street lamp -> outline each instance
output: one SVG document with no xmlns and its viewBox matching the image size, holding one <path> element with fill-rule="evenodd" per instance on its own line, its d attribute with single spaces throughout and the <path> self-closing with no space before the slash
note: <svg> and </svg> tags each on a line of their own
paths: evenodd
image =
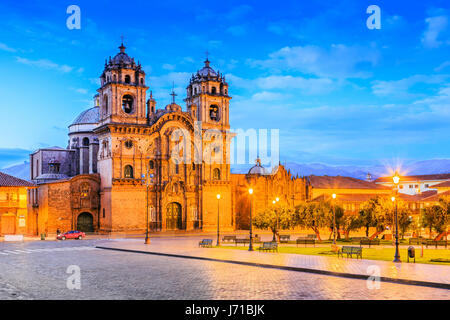
<svg viewBox="0 0 450 320">
<path fill-rule="evenodd" d="M 334 192 L 332 195 L 333 202 L 332 200 L 333 221 L 333 245 L 336 245 L 336 218 L 335 211 L 334 200 L 336 199 L 336 195 Z"/>
<path fill-rule="evenodd" d="M 219 224 L 220 226 L 219 221 L 219 203 L 221 196 L 222 195 L 218 194 L 216 195 L 217 199 L 217 244 L 215 245 L 219 246 L 220 245 L 219 234 Z"/>
<path fill-rule="evenodd" d="M 250 237 L 249 242 L 249 247 L 248 251 L 255 251 L 253 250 L 252 237 L 252 199 L 253 189 L 251 188 L 249 188 L 248 193 L 249 191 L 250 199 L 250 224 L 249 233 Z"/>
<path fill-rule="evenodd" d="M 276 215 L 277 219 L 276 231 L 278 231 L 279 225 L 279 220 L 278 211 L 277 213 L 276 208 L 275 206 L 278 201 L 279 201 L 279 197 L 276 197 L 275 200 L 272 201 Z M 275 234 L 273 236 L 272 242 L 275 242 L 276 241 Z"/>
<path fill-rule="evenodd" d="M 401 262 L 400 257 L 399 250 L 399 246 L 398 225 L 398 202 L 396 198 L 397 197 L 392 197 L 393 202 L 394 200 L 395 206 L 395 211 L 394 215 L 395 219 L 395 254 L 393 262 Z M 400 181 L 400 177 L 396 171 L 393 177 L 393 181 L 395 186 L 395 195 L 398 196 L 398 185 Z"/>
</svg>

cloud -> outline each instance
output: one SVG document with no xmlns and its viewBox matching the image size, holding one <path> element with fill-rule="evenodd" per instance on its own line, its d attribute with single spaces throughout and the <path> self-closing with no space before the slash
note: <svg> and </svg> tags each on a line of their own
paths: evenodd
<svg viewBox="0 0 450 320">
<path fill-rule="evenodd" d="M 175 65 L 171 64 L 166 64 L 168 63 L 162 65 L 163 70 L 164 69 L 167 70 L 173 70 L 175 69 Z"/>
<path fill-rule="evenodd" d="M 375 48 L 368 48 L 360 46 L 348 46 L 341 44 L 335 44 L 325 49 L 314 45 L 290 47 L 285 47 L 277 51 L 270 54 L 268 59 L 264 60 L 249 60 L 250 65 L 257 67 L 267 68 L 274 72 L 289 71 L 298 71 L 307 74 L 315 75 L 319 77 L 340 78 L 366 78 L 371 76 L 371 72 L 361 70 L 365 64 L 373 66 L 377 63 L 378 57 L 378 53 Z"/>
<path fill-rule="evenodd" d="M 276 90 L 283 93 L 294 90 L 297 93 L 308 94 L 310 95 L 327 93 L 332 91 L 338 87 L 341 83 L 328 78 L 307 78 L 299 76 L 293 76 L 289 75 L 283 76 L 279 75 L 275 75 L 264 77 L 259 77 L 255 79 L 247 79 L 236 76 L 232 74 L 226 74 L 226 78 L 234 88 L 241 88 L 249 90 L 254 89 L 261 89 L 265 91 L 270 90 Z"/>
<path fill-rule="evenodd" d="M 276 92 L 272 92 L 264 91 L 263 92 L 259 92 L 254 94 L 251 98 L 252 100 L 259 101 L 268 101 L 283 100 L 288 98 L 291 97 L 284 94 Z"/>
<path fill-rule="evenodd" d="M 60 65 L 49 60 L 45 59 L 34 60 L 30 60 L 26 58 L 18 57 L 16 57 L 16 61 L 22 64 L 23 64 L 44 69 L 51 69 L 59 71 L 65 73 L 67 73 L 73 70 L 73 67 L 71 67 L 67 65 Z"/>
<path fill-rule="evenodd" d="M 16 52 L 17 50 L 13 48 L 12 48 L 7 45 L 3 43 L 0 43 L 0 50 L 10 52 Z"/>
<path fill-rule="evenodd" d="M 449 66 L 450 66 L 450 61 L 446 61 L 444 62 L 440 65 L 433 70 L 437 72 L 438 72 Z"/>
<path fill-rule="evenodd" d="M 425 93 L 415 94 L 410 92 L 413 87 L 418 84 L 439 84 L 446 80 L 450 75 L 414 75 L 403 79 L 390 81 L 372 81 L 372 91 L 375 95 L 379 96 L 400 97 L 412 97 L 422 95 Z"/>
<path fill-rule="evenodd" d="M 88 92 L 88 90 L 83 88 L 78 88 L 74 90 L 76 92 L 82 94 L 87 94 Z"/>
<path fill-rule="evenodd" d="M 428 17 L 425 21 L 427 24 L 427 28 L 423 34 L 421 40 L 424 46 L 428 48 L 436 48 L 442 45 L 443 42 L 438 40 L 439 35 L 446 29 L 448 24 L 448 20 L 447 16 L 442 15 L 440 16 Z"/>
</svg>

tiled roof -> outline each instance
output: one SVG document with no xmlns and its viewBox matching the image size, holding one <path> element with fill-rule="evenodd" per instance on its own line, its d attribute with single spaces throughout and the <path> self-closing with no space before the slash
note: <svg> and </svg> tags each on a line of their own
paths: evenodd
<svg viewBox="0 0 450 320">
<path fill-rule="evenodd" d="M 4 187 L 13 186 L 34 186 L 34 184 L 25 180 L 20 179 L 10 175 L 0 172 L 0 186 Z"/>
<path fill-rule="evenodd" d="M 379 197 L 388 197 L 389 195 L 372 194 L 358 193 L 354 193 L 350 194 L 337 194 L 336 201 L 339 202 L 362 202 Z M 313 201 L 327 200 L 331 200 L 331 195 L 327 195 L 323 194 L 313 199 Z"/>
<path fill-rule="evenodd" d="M 442 183 L 430 186 L 430 187 L 434 188 L 445 187 L 450 187 L 450 180 L 448 181 L 442 182 Z"/>
<path fill-rule="evenodd" d="M 442 193 L 435 194 L 431 196 L 421 199 L 421 201 L 428 201 L 432 202 L 435 201 L 439 201 L 443 196 L 448 197 L 450 197 L 450 190 Z"/>
<path fill-rule="evenodd" d="M 310 175 L 309 178 L 310 183 L 313 188 L 334 189 L 384 189 L 386 190 L 391 188 L 370 182 L 350 177 L 336 176 L 320 176 Z"/>
<path fill-rule="evenodd" d="M 421 175 L 401 176 L 400 177 L 400 181 L 402 182 L 409 181 L 438 180 L 450 180 L 450 173 L 446 173 L 448 174 L 441 174 Z M 381 177 L 377 179 L 376 178 L 375 182 L 392 182 L 392 177 Z"/>
</svg>

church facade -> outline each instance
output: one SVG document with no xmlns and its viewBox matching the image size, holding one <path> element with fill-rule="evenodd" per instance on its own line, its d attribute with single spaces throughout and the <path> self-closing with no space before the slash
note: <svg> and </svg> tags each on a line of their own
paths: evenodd
<svg viewBox="0 0 450 320">
<path fill-rule="evenodd" d="M 175 102 L 174 93 L 172 103 L 161 109 L 156 109 L 156 103 L 145 81 L 145 71 L 126 52 L 122 43 L 119 53 L 105 62 L 94 107 L 82 112 L 69 127 L 69 141 L 66 149 L 57 147 L 40 149 L 30 155 L 30 178 L 39 187 L 29 191 L 29 212 L 38 222 L 38 233 L 52 233 L 58 230 L 78 229 L 84 231 L 126 232 L 146 230 L 147 225 L 151 231 L 197 230 L 206 231 L 216 230 L 218 221 L 223 232 L 232 231 L 245 225 L 243 216 L 247 215 L 249 185 L 261 186 L 258 201 L 258 207 L 268 206 L 272 201 L 272 193 L 283 194 L 287 203 L 303 200 L 307 197 L 306 179 L 293 177 L 280 165 L 276 173 L 268 175 L 258 163 L 247 175 L 235 175 L 230 173 L 230 142 L 234 135 L 230 131 L 229 114 L 230 100 L 228 84 L 222 74 L 214 70 L 207 59 L 203 68 L 191 77 L 186 89 L 185 110 Z"/>
</svg>

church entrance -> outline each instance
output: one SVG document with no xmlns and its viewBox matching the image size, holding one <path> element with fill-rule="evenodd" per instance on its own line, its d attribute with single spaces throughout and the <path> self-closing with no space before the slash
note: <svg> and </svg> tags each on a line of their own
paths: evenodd
<svg viewBox="0 0 450 320">
<path fill-rule="evenodd" d="M 173 230 L 182 229 L 182 209 L 180 204 L 175 202 L 173 202 L 168 204 L 167 208 L 166 219 L 166 229 L 169 230 Z"/>
<path fill-rule="evenodd" d="M 92 232 L 94 231 L 93 224 L 93 215 L 87 212 L 84 212 L 80 214 L 77 219 L 77 229 L 78 231 L 87 232 Z"/>
</svg>

